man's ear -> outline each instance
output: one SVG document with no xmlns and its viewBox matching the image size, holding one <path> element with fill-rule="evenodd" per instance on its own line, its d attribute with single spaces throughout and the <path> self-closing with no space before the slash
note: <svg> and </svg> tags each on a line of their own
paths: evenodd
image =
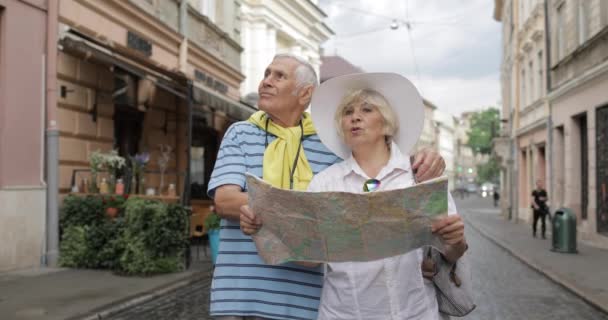
<svg viewBox="0 0 608 320">
<path fill-rule="evenodd" d="M 308 106 L 311 100 L 312 94 L 314 90 L 314 86 L 310 85 L 308 85 L 301 88 L 298 95 L 298 98 L 300 105 L 304 105 Z"/>
</svg>

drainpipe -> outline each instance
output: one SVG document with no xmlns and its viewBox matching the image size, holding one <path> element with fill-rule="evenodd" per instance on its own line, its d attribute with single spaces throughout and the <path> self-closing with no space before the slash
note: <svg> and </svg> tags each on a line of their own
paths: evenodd
<svg viewBox="0 0 608 320">
<path fill-rule="evenodd" d="M 190 204 L 191 193 L 190 186 L 191 182 L 191 178 L 190 174 L 191 170 L 191 148 L 192 144 L 193 112 L 193 82 L 190 80 L 188 80 L 187 85 L 187 104 L 188 112 L 187 116 L 188 120 L 187 135 L 187 164 L 185 177 L 184 182 L 184 191 L 182 201 L 183 206 L 189 206 Z"/>
<path fill-rule="evenodd" d="M 545 38 L 545 51 L 546 57 L 545 62 L 546 70 L 545 74 L 546 88 L 546 96 L 548 107 L 548 117 L 547 121 L 548 141 L 549 147 L 547 152 L 549 156 L 549 178 L 550 182 L 549 195 L 549 203 L 556 204 L 554 197 L 555 194 L 554 189 L 554 152 L 552 122 L 552 107 L 551 102 L 548 97 L 551 91 L 551 65 L 550 61 L 551 57 L 550 23 L 549 18 L 548 0 L 544 0 L 544 5 Z"/>
<path fill-rule="evenodd" d="M 46 240 L 45 253 L 43 259 L 43 265 L 50 267 L 56 267 L 58 263 L 59 251 L 59 236 L 58 193 L 59 189 L 58 178 L 58 168 L 59 132 L 57 124 L 57 73 L 56 69 L 57 63 L 57 41 L 59 0 L 48 0 L 47 22 L 46 65 L 46 166 L 47 185 L 46 208 Z"/>
</svg>

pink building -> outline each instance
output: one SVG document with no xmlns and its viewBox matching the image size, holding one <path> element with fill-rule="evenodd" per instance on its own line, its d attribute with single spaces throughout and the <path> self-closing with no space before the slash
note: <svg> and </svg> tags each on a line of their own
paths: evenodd
<svg viewBox="0 0 608 320">
<path fill-rule="evenodd" d="M 45 96 L 47 21 L 47 0 L 0 0 L 0 244 L 0 271 L 39 266 L 45 243 L 45 212 L 46 186 L 44 165 L 45 110 L 46 100 Z"/>
</svg>

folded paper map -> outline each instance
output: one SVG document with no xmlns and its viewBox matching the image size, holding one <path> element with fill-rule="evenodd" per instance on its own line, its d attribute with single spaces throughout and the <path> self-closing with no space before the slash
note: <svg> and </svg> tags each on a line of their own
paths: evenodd
<svg viewBox="0 0 608 320">
<path fill-rule="evenodd" d="M 446 215 L 448 207 L 447 190 L 448 181 L 446 176 L 403 189 L 365 193 L 331 192 L 310 192 L 286 190 L 273 187 L 262 180 L 252 175 L 247 175 L 247 184 L 249 205 L 254 212 L 262 218 L 263 226 L 253 237 L 260 256 L 268 264 L 279 264 L 292 261 L 335 262 L 352 261 L 370 261 L 406 253 L 422 246 L 431 245 L 443 251 L 443 246 L 438 236 L 431 234 L 431 221 L 440 215 Z"/>
</svg>

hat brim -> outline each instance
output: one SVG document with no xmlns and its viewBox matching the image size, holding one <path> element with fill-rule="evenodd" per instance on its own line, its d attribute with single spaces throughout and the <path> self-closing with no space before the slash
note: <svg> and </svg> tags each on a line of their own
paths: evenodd
<svg viewBox="0 0 608 320">
<path fill-rule="evenodd" d="M 351 154 L 351 150 L 344 142 L 342 138 L 338 135 L 334 120 L 337 109 L 345 95 L 355 90 L 368 89 L 374 90 L 383 95 L 396 115 L 399 125 L 399 129 L 393 140 L 404 154 L 408 154 L 419 139 L 424 123 L 424 108 L 422 98 L 413 84 L 403 76 L 392 73 L 363 73 L 359 74 L 350 74 L 329 79 L 320 85 L 314 92 L 311 102 L 311 116 L 318 134 L 324 145 L 342 159 L 346 159 Z"/>
</svg>

